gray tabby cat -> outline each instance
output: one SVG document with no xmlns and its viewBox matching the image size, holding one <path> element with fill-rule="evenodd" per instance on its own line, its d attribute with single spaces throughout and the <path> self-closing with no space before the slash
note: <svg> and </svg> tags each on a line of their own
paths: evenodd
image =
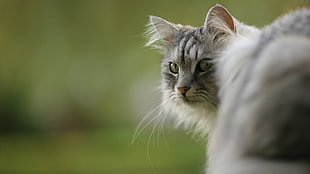
<svg viewBox="0 0 310 174">
<path fill-rule="evenodd" d="M 163 55 L 161 66 L 162 82 L 161 88 L 162 90 L 162 98 L 161 109 L 168 115 L 174 115 L 177 121 L 177 125 L 182 125 L 186 128 L 205 137 L 212 127 L 212 123 L 214 119 L 219 101 L 217 96 L 218 90 L 215 74 L 214 63 L 225 46 L 231 38 L 243 37 L 259 31 L 256 28 L 245 25 L 232 17 L 228 10 L 221 5 L 217 4 L 210 9 L 207 15 L 203 26 L 199 27 L 184 26 L 179 24 L 174 24 L 158 17 L 150 16 L 150 21 L 148 34 L 151 40 L 145 45 L 154 47 L 160 49 Z"/>
<path fill-rule="evenodd" d="M 310 10 L 303 8 L 283 16 L 270 25 L 264 28 L 259 35 L 233 41 L 220 58 L 216 68 L 220 81 L 220 95 L 221 103 L 214 129 L 211 136 L 209 151 L 209 173 L 216 174 L 310 174 Z"/>
</svg>

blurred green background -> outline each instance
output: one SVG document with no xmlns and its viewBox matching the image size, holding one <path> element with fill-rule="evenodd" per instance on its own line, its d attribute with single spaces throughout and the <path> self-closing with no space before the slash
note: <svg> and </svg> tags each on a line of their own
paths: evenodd
<svg viewBox="0 0 310 174">
<path fill-rule="evenodd" d="M 154 124 L 146 127 L 135 143 L 131 143 L 134 131 L 140 121 L 159 101 L 159 92 L 152 90 L 159 85 L 160 76 L 159 72 L 160 56 L 157 51 L 142 47 L 146 41 L 143 35 L 149 15 L 158 15 L 176 23 L 188 24 L 196 26 L 202 25 L 205 16 L 209 8 L 218 2 L 226 6 L 235 17 L 245 23 L 261 27 L 273 21 L 277 16 L 302 5 L 309 5 L 309 0 L 197 0 L 191 1 L 177 0 L 52 0 L 0 0 L 0 174 L 109 174 L 173 174 L 202 173 L 205 159 L 205 144 L 194 140 L 182 130 L 176 130 L 169 125 L 164 128 L 165 136 L 150 136 Z"/>
</svg>

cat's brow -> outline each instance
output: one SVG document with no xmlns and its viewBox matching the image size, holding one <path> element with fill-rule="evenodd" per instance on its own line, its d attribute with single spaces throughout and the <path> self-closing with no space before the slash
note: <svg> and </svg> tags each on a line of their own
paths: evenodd
<svg viewBox="0 0 310 174">
<path fill-rule="evenodd" d="M 178 52 L 179 56 L 178 56 L 181 60 L 181 62 L 185 62 L 185 59 L 186 57 L 193 58 L 196 60 L 198 59 L 198 49 L 197 45 L 199 42 L 198 38 L 195 36 L 195 32 L 189 32 L 191 33 L 186 33 L 186 34 L 180 41 L 178 49 L 179 50 Z M 191 50 L 194 49 L 196 50 Z"/>
</svg>

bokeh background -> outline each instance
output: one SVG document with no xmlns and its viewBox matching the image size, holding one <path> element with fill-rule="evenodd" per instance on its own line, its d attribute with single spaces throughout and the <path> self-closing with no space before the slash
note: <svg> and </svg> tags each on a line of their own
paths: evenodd
<svg viewBox="0 0 310 174">
<path fill-rule="evenodd" d="M 173 174 L 202 173 L 205 159 L 205 144 L 194 140 L 182 130 L 175 129 L 169 125 L 164 127 L 164 136 L 151 136 L 153 123 L 146 127 L 133 144 L 132 140 L 135 129 L 144 116 L 158 103 L 160 93 L 154 89 L 159 85 L 160 76 L 159 72 L 160 54 L 155 50 L 143 47 L 146 40 L 143 35 L 149 15 L 158 15 L 176 23 L 189 24 L 195 26 L 202 25 L 208 9 L 213 5 L 219 2 L 228 8 L 235 17 L 245 23 L 262 27 L 270 23 L 279 15 L 303 5 L 310 5 L 308 0 L 192 0 L 85 0 L 0 0 L 0 174 L 144 174 L 148 173 L 161 174 Z"/>
</svg>

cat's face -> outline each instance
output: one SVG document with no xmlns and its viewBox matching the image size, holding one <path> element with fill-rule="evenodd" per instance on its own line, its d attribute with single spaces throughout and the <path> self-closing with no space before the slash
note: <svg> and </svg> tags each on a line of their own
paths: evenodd
<svg viewBox="0 0 310 174">
<path fill-rule="evenodd" d="M 158 48 L 162 51 L 163 57 L 161 65 L 162 83 L 162 88 L 163 98 L 161 106 L 163 106 L 165 112 L 170 113 L 177 116 L 178 124 L 182 124 L 189 128 L 195 127 L 198 131 L 202 130 L 204 134 L 208 132 L 208 124 L 215 113 L 218 102 L 217 92 L 218 90 L 215 75 L 215 68 L 214 64 L 217 58 L 218 54 L 224 47 L 228 41 L 235 33 L 234 19 L 224 7 L 217 5 L 209 10 L 203 26 L 198 28 L 171 23 L 161 18 L 153 16 L 150 17 L 150 27 L 149 32 L 150 40 L 146 45 Z"/>
<path fill-rule="evenodd" d="M 215 107 L 218 103 L 217 96 L 217 90 L 214 72 L 214 58 L 217 56 L 213 50 L 208 50 L 207 44 L 207 40 L 202 32 L 203 28 L 191 28 L 187 27 L 179 30 L 178 34 L 172 45 L 166 51 L 161 65 L 162 83 L 162 88 L 165 93 L 164 97 L 168 97 L 176 103 L 188 105 L 192 107 L 209 104 Z"/>
</svg>

